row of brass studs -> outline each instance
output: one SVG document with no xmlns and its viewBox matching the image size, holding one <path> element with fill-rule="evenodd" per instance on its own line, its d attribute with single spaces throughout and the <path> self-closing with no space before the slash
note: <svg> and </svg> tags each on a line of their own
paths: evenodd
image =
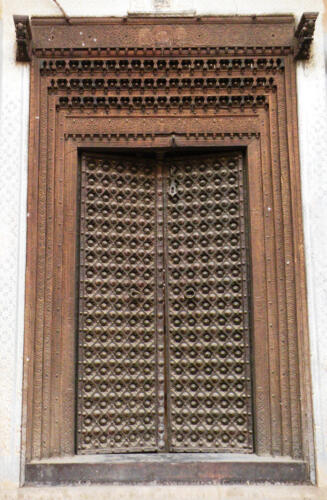
<svg viewBox="0 0 327 500">
<path fill-rule="evenodd" d="M 165 291 L 164 272 L 164 251 L 163 230 L 164 216 L 163 212 L 164 208 L 163 193 L 163 171 L 162 158 L 158 156 L 157 163 L 157 236 L 156 234 L 157 242 L 157 340 L 158 384 L 158 446 L 159 450 L 164 450 L 166 441 L 165 436 L 165 355 L 164 320 L 164 300 Z"/>
</svg>

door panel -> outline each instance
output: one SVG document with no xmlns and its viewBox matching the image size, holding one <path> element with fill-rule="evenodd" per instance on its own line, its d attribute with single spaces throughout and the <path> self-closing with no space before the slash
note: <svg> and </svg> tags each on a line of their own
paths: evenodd
<svg viewBox="0 0 327 500">
<path fill-rule="evenodd" d="M 115 158 L 111 157 L 85 157 L 82 162 L 80 236 L 79 356 L 78 426 L 77 445 L 78 453 L 102 452 L 157 451 L 157 372 L 156 349 L 156 253 L 155 245 L 156 233 L 156 189 L 155 168 L 150 160 L 132 160 L 125 157 Z"/>
<path fill-rule="evenodd" d="M 243 161 L 239 153 L 216 153 L 209 155 L 161 156 L 155 159 L 107 155 L 85 155 L 82 162 L 80 232 L 79 329 L 77 453 L 144 452 L 252 452 L 252 426 L 249 333 L 248 261 L 246 243 Z"/>
<path fill-rule="evenodd" d="M 249 363 L 248 278 L 244 217 L 243 161 L 238 154 L 216 154 L 209 156 L 194 155 L 170 160 L 167 171 L 167 238 L 167 318 L 169 369 L 169 423 L 171 451 L 252 451 L 251 392 Z"/>
</svg>

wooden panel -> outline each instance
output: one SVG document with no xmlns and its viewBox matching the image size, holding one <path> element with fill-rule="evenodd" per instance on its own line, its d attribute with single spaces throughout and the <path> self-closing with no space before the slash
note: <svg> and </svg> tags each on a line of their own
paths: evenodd
<svg viewBox="0 0 327 500">
<path fill-rule="evenodd" d="M 249 304 L 248 285 L 249 273 L 246 240 L 248 227 L 245 223 L 244 212 L 245 199 L 244 186 L 244 170 L 242 155 L 237 153 L 223 154 L 180 156 L 169 158 L 166 171 L 166 195 L 167 213 L 165 226 L 167 237 L 166 257 L 167 261 L 167 319 L 169 371 L 168 400 L 169 410 L 168 423 L 170 443 L 169 450 L 186 452 L 197 451 L 241 451 L 249 453 L 253 450 L 249 331 Z"/>
<path fill-rule="evenodd" d="M 123 56 L 127 54 L 136 55 L 145 47 L 150 57 L 155 54 L 188 55 L 192 49 L 196 53 L 197 49 L 201 48 L 205 50 L 211 49 L 212 53 L 219 52 L 222 56 L 227 53 L 226 48 L 230 49 L 235 48 L 238 55 L 245 55 L 245 51 L 252 53 L 250 48 L 255 48 L 255 53 L 260 54 L 277 49 L 280 53 L 291 49 L 294 44 L 294 17 L 284 16 L 210 16 L 178 18 L 147 18 L 129 16 L 124 18 L 98 18 L 86 20 L 75 18 L 68 26 L 64 19 L 44 18 L 32 18 L 33 50 L 41 51 L 66 49 L 71 48 L 86 52 L 90 49 L 102 55 L 107 55 L 109 51 Z M 55 25 L 50 38 L 48 29 Z M 178 49 L 182 49 L 182 53 L 178 53 Z"/>
<path fill-rule="evenodd" d="M 79 304 L 79 366 L 77 448 L 79 453 L 137 451 L 158 451 L 158 404 L 157 321 L 156 230 L 156 171 L 150 159 L 139 160 L 123 157 L 99 157 L 85 156 L 82 161 L 81 186 L 80 237 Z"/>
<path fill-rule="evenodd" d="M 183 156 L 164 158 L 162 153 L 157 161 L 146 158 L 133 160 L 123 155 L 84 155 L 82 159 L 81 185 L 79 293 L 79 367 L 77 447 L 79 453 L 154 451 L 162 449 L 171 452 L 182 451 L 253 452 L 250 361 L 247 230 L 244 214 L 245 202 L 244 186 L 245 172 L 241 153 Z"/>
</svg>

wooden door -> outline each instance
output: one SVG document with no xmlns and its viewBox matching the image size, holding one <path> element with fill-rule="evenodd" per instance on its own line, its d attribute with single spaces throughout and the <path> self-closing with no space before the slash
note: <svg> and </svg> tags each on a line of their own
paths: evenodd
<svg viewBox="0 0 327 500">
<path fill-rule="evenodd" d="M 249 331 L 249 261 L 247 245 L 245 162 L 239 152 L 230 152 L 169 154 L 153 156 L 103 155 L 85 154 L 82 160 L 80 211 L 79 279 L 79 327 L 77 453 L 172 452 L 240 452 L 249 453 L 253 451 Z"/>
</svg>

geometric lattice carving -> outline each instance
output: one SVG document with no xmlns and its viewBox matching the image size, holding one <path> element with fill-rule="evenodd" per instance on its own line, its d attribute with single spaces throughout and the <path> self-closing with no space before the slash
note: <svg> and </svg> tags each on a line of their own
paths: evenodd
<svg viewBox="0 0 327 500">
<path fill-rule="evenodd" d="M 251 397 L 249 363 L 247 265 L 245 241 L 242 158 L 237 154 L 216 155 L 163 161 L 105 157 L 89 157 L 83 161 L 81 187 L 79 349 L 79 387 L 78 452 L 167 451 L 252 451 Z M 165 299 L 161 290 L 165 285 L 167 292 Z"/>
<path fill-rule="evenodd" d="M 155 185 L 154 171 L 149 162 L 131 162 L 122 158 L 118 160 L 87 159 L 83 164 L 81 189 L 80 282 L 79 359 L 78 448 L 79 452 L 102 450 L 114 452 L 129 451 L 148 451 L 156 449 L 156 363 L 155 324 Z"/>
<path fill-rule="evenodd" d="M 169 406 L 171 410 L 171 435 L 172 451 L 252 451 L 251 403 L 250 399 L 248 293 L 247 283 L 248 271 L 245 243 L 243 170 L 242 159 L 239 155 L 213 155 L 200 158 L 194 156 L 173 161 L 170 167 L 170 184 L 177 193 L 168 196 L 169 314 L 170 374 L 171 396 Z"/>
</svg>

